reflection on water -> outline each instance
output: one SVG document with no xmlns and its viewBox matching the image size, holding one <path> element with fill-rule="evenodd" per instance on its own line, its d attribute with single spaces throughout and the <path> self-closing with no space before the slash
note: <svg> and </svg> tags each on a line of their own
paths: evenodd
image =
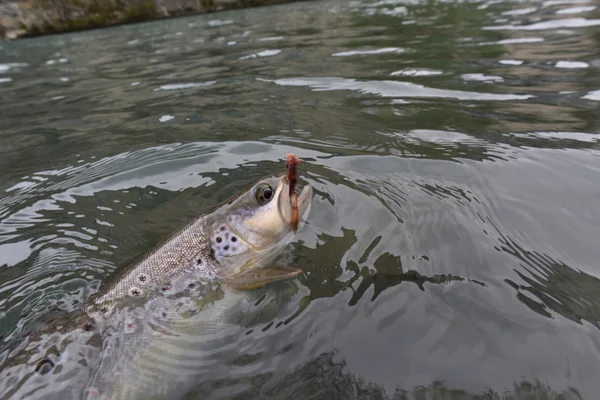
<svg viewBox="0 0 600 400">
<path fill-rule="evenodd" d="M 0 44 L 0 273 L 1 397 L 38 397 L 67 388 L 92 394 L 120 381 L 119 391 L 136 390 L 140 399 L 152 392 L 159 398 L 310 398 L 469 399 L 492 398 L 595 399 L 598 388 L 600 332 L 598 249 L 599 160 L 599 8 L 588 1 L 460 2 L 397 0 L 369 1 L 331 0 L 221 13 Z M 308 224 L 279 260 L 304 270 L 299 278 L 241 296 L 225 295 L 217 314 L 226 328 L 209 339 L 192 331 L 168 341 L 155 340 L 114 356 L 119 341 L 134 343 L 126 328 L 101 344 L 85 336 L 50 338 L 44 343 L 59 368 L 39 379 L 30 365 L 8 366 L 6 353 L 45 318 L 75 309 L 121 263 L 189 220 L 246 187 L 248 182 L 280 169 L 289 151 L 302 158 L 302 179 L 314 186 L 314 198 Z M 136 358 L 136 368 L 115 365 Z"/>
</svg>

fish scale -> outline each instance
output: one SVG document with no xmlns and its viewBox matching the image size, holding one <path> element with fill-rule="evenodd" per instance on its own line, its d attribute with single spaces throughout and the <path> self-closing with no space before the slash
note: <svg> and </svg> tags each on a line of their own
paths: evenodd
<svg viewBox="0 0 600 400">
<path fill-rule="evenodd" d="M 207 216 L 201 216 L 182 227 L 152 249 L 136 257 L 125 265 L 122 269 L 101 285 L 97 294 L 90 299 L 89 311 L 105 310 L 121 300 L 147 295 L 149 290 L 168 282 L 174 277 L 186 270 L 195 272 L 198 278 L 216 278 L 216 267 L 207 227 L 208 223 Z"/>
</svg>

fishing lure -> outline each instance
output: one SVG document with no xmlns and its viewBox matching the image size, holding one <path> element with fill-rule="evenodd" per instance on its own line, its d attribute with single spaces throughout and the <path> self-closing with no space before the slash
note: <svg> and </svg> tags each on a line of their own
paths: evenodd
<svg viewBox="0 0 600 400">
<path fill-rule="evenodd" d="M 298 196 L 295 191 L 295 187 L 297 179 L 297 167 L 300 163 L 300 159 L 295 155 L 290 153 L 286 156 L 286 160 L 287 178 L 289 182 L 289 195 L 292 209 L 291 222 L 292 228 L 294 232 L 297 230 L 299 222 L 299 217 L 298 206 L 297 202 Z"/>
</svg>

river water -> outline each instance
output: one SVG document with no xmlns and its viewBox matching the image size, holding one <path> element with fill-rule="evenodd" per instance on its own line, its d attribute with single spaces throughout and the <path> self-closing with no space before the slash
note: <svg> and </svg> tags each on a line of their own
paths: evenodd
<svg viewBox="0 0 600 400">
<path fill-rule="evenodd" d="M 291 399 L 480 399 L 484 398 L 597 399 L 600 386 L 600 245 L 600 143 L 600 8 L 583 0 L 445 2 L 412 0 L 302 2 L 0 43 L 0 334 L 4 339 L 0 351 L 30 323 L 54 308 L 72 309 L 122 262 L 150 246 L 190 218 L 214 206 L 263 175 L 283 171 L 283 159 L 290 151 L 300 156 L 302 180 L 315 188 L 309 221 L 285 256 L 288 263 L 304 270 L 299 278 L 270 287 L 262 296 L 272 301 L 267 317 L 229 338 L 178 396 L 182 398 Z"/>
</svg>

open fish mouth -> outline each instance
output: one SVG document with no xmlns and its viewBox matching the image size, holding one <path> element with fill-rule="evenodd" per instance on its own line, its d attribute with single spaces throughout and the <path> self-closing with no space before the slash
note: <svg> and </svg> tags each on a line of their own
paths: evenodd
<svg viewBox="0 0 600 400">
<path fill-rule="evenodd" d="M 308 211 L 309 211 L 313 192 L 312 188 L 309 184 L 301 185 L 299 182 L 295 185 L 293 193 L 297 195 L 298 215 L 302 220 L 306 216 Z M 289 203 L 291 202 L 289 190 L 290 189 L 289 180 L 284 176 L 284 189 L 285 193 L 284 197 L 285 201 Z"/>
<path fill-rule="evenodd" d="M 309 185 L 305 185 L 301 187 L 297 185 L 294 192 L 298 195 L 298 201 L 299 215 L 304 218 L 309 208 L 311 202 L 312 196 L 312 187 Z"/>
</svg>

